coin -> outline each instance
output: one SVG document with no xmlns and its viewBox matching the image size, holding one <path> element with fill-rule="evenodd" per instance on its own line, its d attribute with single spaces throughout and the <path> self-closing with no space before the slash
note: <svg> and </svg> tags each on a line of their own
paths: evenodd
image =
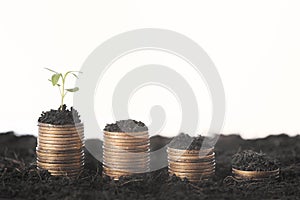
<svg viewBox="0 0 300 200">
<path fill-rule="evenodd" d="M 124 169 L 120 168 L 112 168 L 104 166 L 103 165 L 103 169 L 106 174 L 110 173 L 111 174 L 121 174 L 119 175 L 125 174 L 129 174 L 144 173 L 149 171 L 149 168 L 148 167 L 142 168 L 136 168 L 132 169 L 128 168 Z"/>
<path fill-rule="evenodd" d="M 142 143 L 146 144 L 150 142 L 151 141 L 147 138 L 113 138 L 105 137 L 104 136 L 103 141 L 111 143 L 121 143 L 129 145 L 130 144 L 142 144 Z"/>
<path fill-rule="evenodd" d="M 105 145 L 109 147 L 109 146 L 118 147 L 130 147 L 141 148 L 148 147 L 149 149 L 150 145 L 149 141 L 144 142 L 130 143 L 124 143 L 113 141 L 105 141 Z"/>
<path fill-rule="evenodd" d="M 149 135 L 148 131 L 140 132 L 112 132 L 104 131 L 104 135 L 107 136 L 114 136 L 120 138 L 120 137 L 129 136 L 144 136 L 149 137 Z"/>
<path fill-rule="evenodd" d="M 77 140 L 75 139 L 79 140 L 83 140 L 84 138 L 84 136 L 79 134 L 67 134 L 57 135 L 59 134 L 53 135 L 55 134 L 49 134 L 39 133 L 39 137 L 51 140 Z"/>
<path fill-rule="evenodd" d="M 269 171 L 248 171 L 240 170 L 232 168 L 232 174 L 233 174 L 235 178 L 240 179 L 246 179 L 257 180 L 271 178 L 278 178 L 280 173 L 280 172 L 279 168 L 275 170 Z"/>
</svg>

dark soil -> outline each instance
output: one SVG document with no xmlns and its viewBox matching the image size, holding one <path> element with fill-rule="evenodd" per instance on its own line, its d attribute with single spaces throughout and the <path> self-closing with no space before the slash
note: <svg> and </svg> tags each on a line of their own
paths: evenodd
<svg viewBox="0 0 300 200">
<path fill-rule="evenodd" d="M 216 157 L 216 176 L 209 181 L 193 185 L 186 181 L 182 181 L 175 177 L 169 177 L 166 168 L 147 174 L 120 180 L 119 182 L 113 181 L 106 177 L 102 179 L 102 165 L 86 151 L 86 163 L 84 171 L 77 179 L 73 180 L 63 177 L 52 177 L 45 171 L 37 171 L 35 168 L 35 156 L 36 139 L 31 136 L 16 137 L 12 132 L 4 134 L 0 134 L 0 199 L 63 199 L 67 200 L 72 199 L 80 200 L 99 199 L 163 199 L 161 200 L 203 199 L 300 199 L 300 136 L 293 137 L 289 137 L 285 135 L 271 136 L 263 139 L 251 140 L 244 140 L 238 136 L 234 135 L 228 136 L 220 136 L 218 142 L 215 147 Z M 280 161 L 281 174 L 279 179 L 275 180 L 268 180 L 264 182 L 246 182 L 239 180 L 235 180 L 231 175 L 231 159 L 234 154 L 246 149 L 250 149 L 259 152 L 260 150 Z M 156 136 L 151 138 L 151 150 L 156 150 L 169 143 L 170 139 Z M 86 145 L 100 145 L 103 143 L 99 140 L 87 140 Z M 158 159 L 162 162 L 167 160 L 166 153 Z"/>
<path fill-rule="evenodd" d="M 187 134 L 183 133 L 181 133 L 175 137 L 174 138 L 171 142 L 170 141 L 169 147 L 177 149 L 198 150 L 199 150 L 204 147 L 204 148 L 208 148 L 211 147 L 206 144 L 206 146 L 203 146 L 203 142 L 205 139 L 206 138 L 202 136 L 192 137 Z M 211 138 L 207 138 L 208 140 L 212 140 Z"/>
<path fill-rule="evenodd" d="M 274 159 L 271 158 L 265 154 L 261 152 L 260 153 L 250 150 L 245 150 L 243 151 L 235 154 L 232 158 L 232 166 L 236 169 L 248 171 L 269 171 L 278 169 L 278 161 Z"/>
<path fill-rule="evenodd" d="M 81 123 L 80 116 L 77 111 L 77 110 L 72 107 L 69 109 L 68 110 L 66 105 L 65 104 L 61 110 L 60 107 L 56 110 L 51 109 L 51 110 L 46 112 L 42 112 L 41 116 L 38 120 L 38 122 L 43 123 L 45 123 L 55 125 L 65 125 Z"/>
<path fill-rule="evenodd" d="M 148 128 L 143 122 L 130 119 L 126 119 L 128 120 L 122 120 L 115 122 L 117 123 L 108 124 L 105 126 L 104 131 L 113 132 L 138 132 L 147 131 L 148 129 Z"/>
</svg>

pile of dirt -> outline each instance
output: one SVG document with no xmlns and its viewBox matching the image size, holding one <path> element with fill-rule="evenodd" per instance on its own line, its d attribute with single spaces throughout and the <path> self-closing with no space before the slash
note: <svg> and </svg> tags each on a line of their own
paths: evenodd
<svg viewBox="0 0 300 200">
<path fill-rule="evenodd" d="M 233 168 L 240 170 L 251 171 L 270 171 L 278 169 L 278 161 L 274 159 L 271 158 L 264 153 L 260 152 L 260 153 L 250 150 L 245 150 L 243 151 L 235 154 L 232 158 L 232 164 Z"/>
<path fill-rule="evenodd" d="M 208 145 L 211 143 L 212 139 L 212 138 L 205 137 L 200 135 L 195 137 L 193 137 L 189 135 L 184 133 L 181 133 L 178 135 L 170 142 L 169 147 L 176 149 L 191 150 L 199 150 L 202 148 L 208 148 L 212 146 Z M 205 140 L 205 144 L 204 142 Z"/>
<path fill-rule="evenodd" d="M 68 110 L 66 105 L 63 105 L 62 109 L 60 109 L 60 106 L 57 110 L 51 109 L 50 111 L 42 112 L 42 113 L 38 120 L 39 123 L 43 123 L 55 125 L 65 125 L 81 123 L 80 116 L 77 110 L 72 107 L 69 109 Z"/>
<path fill-rule="evenodd" d="M 36 141 L 34 137 L 17 137 L 11 133 L 0 134 L 0 199 L 7 199 L 81 199 L 85 200 L 94 199 L 157 199 L 170 200 L 195 199 L 199 200 L 204 199 L 299 199 L 300 195 L 300 136 L 293 137 L 289 137 L 285 135 L 271 136 L 263 139 L 253 140 L 244 140 L 238 136 L 234 135 L 228 136 L 220 136 L 218 142 L 215 147 L 216 159 L 216 175 L 210 180 L 195 185 L 191 184 L 186 180 L 181 180 L 174 176 L 170 177 L 167 172 L 167 168 L 163 168 L 157 171 L 116 181 L 111 180 L 107 177 L 102 177 L 102 164 L 95 159 L 86 151 L 86 164 L 83 173 L 76 179 L 69 179 L 66 177 L 51 177 L 47 171 L 40 171 L 36 170 L 35 161 L 36 157 L 35 153 Z M 234 154 L 249 149 L 259 152 L 262 151 L 268 155 L 280 161 L 281 174 L 279 179 L 260 182 L 246 182 L 234 179 L 231 175 L 231 159 Z M 151 150 L 154 151 L 168 144 L 171 139 L 156 136 L 151 138 Z M 167 159 L 166 155 L 159 159 L 163 161 Z M 89 140 L 85 142 L 89 144 Z"/>
<path fill-rule="evenodd" d="M 105 126 L 104 131 L 113 132 L 128 132 L 126 133 L 135 132 L 139 132 L 148 131 L 148 128 L 143 122 L 130 119 L 126 119 L 128 120 L 122 120 L 115 122 L 117 123 L 108 124 Z"/>
</svg>

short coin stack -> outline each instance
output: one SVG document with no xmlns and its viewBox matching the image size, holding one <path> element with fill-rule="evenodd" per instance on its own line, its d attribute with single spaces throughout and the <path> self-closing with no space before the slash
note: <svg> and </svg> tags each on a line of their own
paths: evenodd
<svg viewBox="0 0 300 200">
<path fill-rule="evenodd" d="M 233 155 L 232 158 L 232 175 L 237 179 L 243 180 L 258 181 L 268 179 L 274 179 L 279 178 L 280 172 L 278 162 L 276 159 L 270 157 L 264 153 L 262 152 L 256 152 L 252 150 L 244 150 Z"/>
<path fill-rule="evenodd" d="M 84 166 L 84 128 L 82 123 L 73 125 L 53 125 L 49 124 L 39 123 L 38 126 L 39 126 L 38 145 L 36 150 L 37 156 L 37 169 L 44 169 L 49 171 L 51 175 L 58 176 L 62 176 L 75 177 L 80 174 Z"/>
<path fill-rule="evenodd" d="M 103 156 L 103 173 L 108 176 L 112 177 L 117 180 L 122 176 L 129 176 L 133 174 L 145 173 L 149 171 L 150 159 L 150 143 L 148 131 L 136 132 L 112 132 L 104 131 Z"/>
<path fill-rule="evenodd" d="M 178 176 L 182 179 L 187 178 L 191 182 L 196 182 L 208 179 L 215 174 L 215 157 L 214 148 L 195 150 L 176 149 L 174 148 L 168 147 L 168 166 L 169 174 Z"/>
</svg>

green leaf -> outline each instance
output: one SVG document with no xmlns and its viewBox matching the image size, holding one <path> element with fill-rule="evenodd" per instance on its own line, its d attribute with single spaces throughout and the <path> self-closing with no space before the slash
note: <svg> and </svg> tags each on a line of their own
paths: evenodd
<svg viewBox="0 0 300 200">
<path fill-rule="evenodd" d="M 73 76 L 78 79 L 78 76 L 74 73 L 72 73 Z"/>
<path fill-rule="evenodd" d="M 57 73 L 53 75 L 51 79 L 52 84 L 53 86 L 57 85 L 58 82 L 61 76 L 62 75 Z"/>
<path fill-rule="evenodd" d="M 74 87 L 76 88 L 66 89 L 66 91 L 71 92 L 75 92 L 79 91 L 79 88 L 78 87 Z"/>
<path fill-rule="evenodd" d="M 58 74 L 59 73 L 51 69 L 47 68 L 45 68 L 45 69 L 54 73 Z"/>
</svg>

